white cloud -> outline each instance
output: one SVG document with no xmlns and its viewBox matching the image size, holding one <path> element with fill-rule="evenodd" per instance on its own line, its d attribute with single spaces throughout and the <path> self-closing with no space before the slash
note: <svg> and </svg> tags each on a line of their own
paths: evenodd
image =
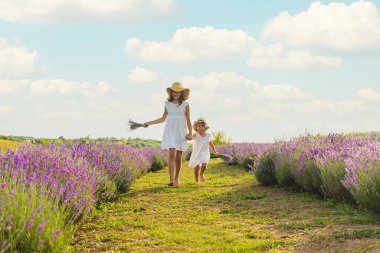
<svg viewBox="0 0 380 253">
<path fill-rule="evenodd" d="M 84 95 L 90 99 L 95 99 L 100 98 L 113 90 L 108 83 L 103 81 L 99 82 L 97 86 L 93 87 L 89 82 L 80 82 L 70 81 L 59 79 L 53 80 L 38 80 L 31 82 L 30 87 L 32 95 L 55 95 L 53 94 L 66 95 L 75 93 L 79 93 Z"/>
<path fill-rule="evenodd" d="M 14 111 L 14 107 L 10 105 L 7 105 L 0 107 L 0 113 L 8 114 L 13 112 Z"/>
<path fill-rule="evenodd" d="M 262 122 L 267 122 L 269 121 L 273 123 L 276 119 L 276 115 L 274 112 L 267 108 L 262 108 L 258 109 L 248 110 L 242 112 L 238 112 L 231 114 L 223 116 L 222 117 L 224 123 L 229 124 L 233 122 L 237 124 L 246 124 Z"/>
<path fill-rule="evenodd" d="M 88 85 L 88 83 L 83 83 L 71 81 L 68 81 L 60 79 L 55 79 L 51 80 L 37 80 L 32 82 L 31 85 L 31 91 L 32 95 L 51 95 L 55 94 L 66 95 L 82 89 Z"/>
<path fill-rule="evenodd" d="M 380 18 L 379 11 L 375 5 L 369 1 L 359 1 L 348 5 L 344 3 L 331 3 L 325 5 L 318 1 L 311 3 L 309 9 L 292 16 L 287 12 L 283 12 L 279 15 L 266 23 L 261 33 L 262 39 L 270 40 L 284 43 L 292 47 L 314 49 L 325 49 L 341 51 L 359 50 L 363 50 L 374 48 L 378 49 L 380 41 Z"/>
<path fill-rule="evenodd" d="M 82 112 L 47 112 L 42 115 L 42 118 L 51 119 L 58 119 L 65 120 L 69 119 L 76 120 L 81 120 L 79 121 L 87 120 L 96 119 L 98 115 L 94 114 L 96 113 Z"/>
<path fill-rule="evenodd" d="M 256 81 L 251 80 L 235 72 L 231 71 L 229 72 L 211 72 L 201 77 L 187 76 L 183 78 L 183 84 L 188 87 L 200 93 L 200 96 L 208 96 L 211 94 L 224 94 L 233 95 L 238 93 L 247 97 L 248 99 L 251 93 L 251 98 L 256 99 L 262 97 L 266 99 L 273 100 L 294 99 L 303 100 L 311 99 L 313 96 L 311 93 L 305 92 L 297 87 L 290 84 L 273 84 L 263 85 Z"/>
<path fill-rule="evenodd" d="M 81 94 L 85 96 L 89 99 L 97 99 L 101 98 L 110 93 L 115 91 L 110 84 L 104 81 L 100 81 L 96 86 L 93 85 L 89 82 L 83 82 L 69 81 L 61 79 L 41 80 L 37 80 L 31 81 L 23 79 L 18 80 L 0 80 L 0 94 L 15 94 L 19 93 L 23 91 L 30 91 L 31 94 L 37 96 L 63 95 Z"/>
<path fill-rule="evenodd" d="M 29 80 L 22 79 L 20 80 L 0 80 L 0 95 L 5 94 L 14 94 L 28 89 L 29 85 Z"/>
<path fill-rule="evenodd" d="M 260 86 L 257 92 L 252 95 L 253 98 L 264 97 L 265 99 L 272 100 L 287 100 L 291 99 L 302 100 L 309 100 L 313 98 L 313 96 L 311 93 L 305 92 L 300 89 L 299 88 L 289 84 L 277 84 L 279 85 L 271 84 L 267 84 L 269 85 L 264 85 Z"/>
<path fill-rule="evenodd" d="M 183 84 L 191 88 L 193 87 L 206 93 L 213 92 L 218 90 L 221 91 L 229 91 L 238 90 L 243 88 L 247 89 L 254 89 L 259 86 L 259 82 L 252 81 L 243 76 L 242 76 L 235 72 L 231 71 L 229 72 L 211 72 L 206 75 L 200 78 L 192 76 L 187 76 L 183 78 Z"/>
<path fill-rule="evenodd" d="M 334 67 L 339 67 L 341 64 L 341 58 L 320 55 L 316 55 L 306 51 L 296 50 L 289 50 L 284 47 L 282 43 L 275 43 L 277 44 L 272 44 L 266 47 L 262 46 L 255 47 L 252 51 L 250 57 L 247 61 L 247 64 L 253 68 L 266 68 L 289 69 L 312 68 L 318 68 L 323 67 L 327 68 Z"/>
<path fill-rule="evenodd" d="M 378 92 L 372 89 L 367 88 L 363 88 L 358 91 L 358 96 L 360 99 L 367 100 L 380 101 L 380 92 Z"/>
<path fill-rule="evenodd" d="M 37 69 L 36 66 L 36 61 L 38 54 L 34 51 L 31 52 L 24 47 L 20 46 L 15 43 L 9 42 L 7 39 L 0 37 L 0 77 L 15 77 L 24 75 L 33 72 Z"/>
<path fill-rule="evenodd" d="M 272 104 L 274 111 L 297 113 L 303 113 L 307 114 L 312 113 L 334 113 L 332 114 L 356 113 L 365 109 L 363 102 L 356 100 L 344 100 L 332 101 L 327 99 L 315 98 L 315 99 L 301 103 L 276 103 Z"/>
<path fill-rule="evenodd" d="M 147 69 L 139 67 L 137 67 L 133 69 L 128 76 L 128 81 L 132 83 L 151 83 L 155 82 L 159 80 L 159 75 L 156 73 Z"/>
<path fill-rule="evenodd" d="M 110 0 L 106 1 L 102 0 L 90 0 L 36 0 L 32 1 L 26 0 L 2 0 L 0 3 L 0 18 L 7 21 L 17 23 L 42 22 L 56 22 L 95 21 L 126 22 L 135 22 L 171 16 L 175 13 L 175 8 L 173 0 Z"/>
<path fill-rule="evenodd" d="M 114 91 L 110 84 L 104 81 L 100 81 L 97 86 L 93 87 L 91 85 L 87 84 L 85 86 L 81 91 L 87 98 L 92 99 L 98 99 L 103 97 L 107 94 Z"/>
<path fill-rule="evenodd" d="M 225 98 L 223 102 L 221 103 L 225 106 L 223 107 L 231 108 L 238 107 L 243 104 L 243 101 L 241 99 Z"/>
<path fill-rule="evenodd" d="M 236 30 L 232 31 L 224 29 L 216 29 L 209 27 L 197 27 L 178 29 L 170 40 L 165 42 L 153 41 L 141 41 L 140 39 L 134 38 L 127 40 L 125 49 L 127 54 L 136 56 L 141 60 L 147 62 L 175 62 L 180 63 L 191 62 L 202 59 L 222 59 L 226 60 L 233 59 L 240 55 L 244 54 L 250 51 L 255 44 L 257 43 L 255 39 L 245 32 L 240 30 Z"/>
</svg>

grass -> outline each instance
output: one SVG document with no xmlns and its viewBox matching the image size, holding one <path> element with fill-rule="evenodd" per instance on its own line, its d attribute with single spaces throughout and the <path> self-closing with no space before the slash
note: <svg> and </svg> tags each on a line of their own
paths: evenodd
<svg viewBox="0 0 380 253">
<path fill-rule="evenodd" d="M 253 175 L 239 166 L 227 166 L 218 159 L 212 159 L 206 173 L 207 181 L 199 186 L 194 184 L 193 171 L 184 164 L 181 173 L 182 187 L 169 187 L 165 185 L 169 179 L 167 169 L 148 174 L 137 181 L 128 192 L 115 202 L 104 204 L 93 211 L 90 217 L 77 233 L 71 247 L 71 252 L 322 252 L 374 252 L 380 249 L 379 237 L 380 225 L 380 218 L 363 210 L 359 210 L 349 205 L 322 200 L 312 195 L 277 188 L 260 186 Z"/>
</svg>

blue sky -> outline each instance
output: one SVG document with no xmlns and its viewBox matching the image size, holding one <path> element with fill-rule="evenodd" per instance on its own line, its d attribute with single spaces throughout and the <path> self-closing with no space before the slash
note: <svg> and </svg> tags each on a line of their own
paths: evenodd
<svg viewBox="0 0 380 253">
<path fill-rule="evenodd" d="M 288 138 L 309 132 L 322 133 L 378 130 L 380 125 L 380 76 L 377 69 L 380 64 L 380 1 L 247 1 L 127 0 L 90 1 L 84 0 L 55 0 L 22 1 L 1 0 L 0 6 L 0 134 L 42 137 L 123 137 L 161 139 L 164 125 L 156 125 L 133 132 L 126 131 L 128 118 L 143 122 L 161 117 L 166 96 L 165 89 L 177 80 L 192 90 L 189 98 L 192 121 L 201 116 L 207 119 L 212 131 L 223 131 L 236 142 L 266 142 L 281 138 Z"/>
</svg>

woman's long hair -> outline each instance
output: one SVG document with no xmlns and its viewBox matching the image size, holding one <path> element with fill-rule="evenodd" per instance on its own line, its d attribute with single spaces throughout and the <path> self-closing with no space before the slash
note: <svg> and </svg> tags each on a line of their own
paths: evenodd
<svg viewBox="0 0 380 253">
<path fill-rule="evenodd" d="M 181 90 L 180 95 L 180 96 L 178 100 L 179 104 L 178 105 L 179 107 L 182 103 L 183 101 L 183 93 Z M 171 90 L 169 98 L 167 99 L 169 102 L 173 102 L 174 99 L 172 95 L 172 91 Z"/>
</svg>

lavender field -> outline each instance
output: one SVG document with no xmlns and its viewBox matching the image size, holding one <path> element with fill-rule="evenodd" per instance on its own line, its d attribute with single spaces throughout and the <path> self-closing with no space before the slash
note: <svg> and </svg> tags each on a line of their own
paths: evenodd
<svg viewBox="0 0 380 253">
<path fill-rule="evenodd" d="M 377 132 L 363 136 L 348 136 L 340 134 L 331 134 L 325 137 L 317 136 L 304 136 L 288 141 L 278 141 L 273 144 L 236 144 L 229 146 L 219 147 L 218 151 L 230 155 L 223 157 L 228 164 L 240 164 L 253 171 L 261 184 L 266 185 L 277 185 L 296 188 L 328 198 L 345 201 L 368 209 L 380 215 L 380 136 Z"/>
<path fill-rule="evenodd" d="M 0 225 L 1 229 L 0 240 L 0 252 L 60 252 L 68 246 L 75 231 L 94 206 L 103 202 L 112 200 L 120 193 L 126 192 L 133 181 L 150 170 L 155 160 L 154 156 L 159 156 L 166 161 L 166 153 L 156 148 L 146 148 L 140 149 L 119 145 L 81 144 L 68 146 L 51 144 L 49 145 L 26 145 L 21 147 L 16 151 L 7 151 L 0 158 Z"/>
<path fill-rule="evenodd" d="M 74 234 L 92 209 L 100 203 L 114 200 L 119 194 L 127 191 L 132 182 L 154 168 L 158 159 L 167 164 L 167 153 L 158 148 L 145 148 L 139 149 L 123 145 L 111 144 L 80 144 L 66 145 L 51 144 L 47 145 L 22 145 L 15 151 L 9 150 L 0 156 L 0 224 L 1 228 L 0 241 L 0 252 L 60 252 L 69 246 Z M 236 144 L 216 147 L 219 152 L 225 154 L 224 159 L 228 164 L 238 164 L 254 172 L 257 179 L 263 185 L 277 185 L 295 188 L 317 194 L 324 198 L 330 198 L 347 202 L 380 214 L 380 138 L 378 134 L 371 134 L 364 136 L 349 136 L 337 134 L 326 136 L 302 136 L 289 141 L 279 141 L 269 144 Z"/>
</svg>

